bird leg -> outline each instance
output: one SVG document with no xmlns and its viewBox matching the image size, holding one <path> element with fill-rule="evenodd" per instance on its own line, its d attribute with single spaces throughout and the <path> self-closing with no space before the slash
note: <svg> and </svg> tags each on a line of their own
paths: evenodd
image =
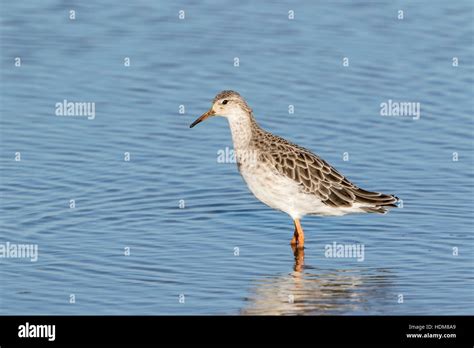
<svg viewBox="0 0 474 348">
<path fill-rule="evenodd" d="M 299 248 L 303 248 L 304 244 L 304 232 L 303 230 L 299 219 L 294 219 L 294 227 L 295 225 L 294 235 L 290 243 L 292 245 L 297 245 Z"/>
</svg>

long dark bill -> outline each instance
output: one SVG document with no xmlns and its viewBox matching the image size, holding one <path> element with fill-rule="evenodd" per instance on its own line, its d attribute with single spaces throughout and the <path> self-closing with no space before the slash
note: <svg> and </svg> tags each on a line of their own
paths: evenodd
<svg viewBox="0 0 474 348">
<path fill-rule="evenodd" d="M 197 119 L 190 125 L 190 128 L 192 128 L 196 125 L 208 118 L 216 114 L 215 113 L 212 109 L 202 115 Z"/>
</svg>

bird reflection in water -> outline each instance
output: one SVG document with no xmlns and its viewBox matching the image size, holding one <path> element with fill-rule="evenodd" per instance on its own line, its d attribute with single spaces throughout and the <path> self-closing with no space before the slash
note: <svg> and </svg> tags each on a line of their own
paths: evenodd
<svg viewBox="0 0 474 348">
<path fill-rule="evenodd" d="M 304 265 L 304 248 L 300 248 L 292 244 L 291 243 L 291 247 L 295 258 L 294 271 L 298 273 L 302 272 Z"/>
<path fill-rule="evenodd" d="M 304 249 L 293 247 L 294 260 L 293 273 L 261 278 L 250 291 L 245 308 L 241 309 L 241 314 L 250 315 L 321 315 L 344 314 L 363 314 L 376 308 L 383 308 L 391 296 L 389 289 L 390 283 L 389 271 L 382 269 L 365 268 L 351 269 L 322 269 L 305 265 Z"/>
</svg>

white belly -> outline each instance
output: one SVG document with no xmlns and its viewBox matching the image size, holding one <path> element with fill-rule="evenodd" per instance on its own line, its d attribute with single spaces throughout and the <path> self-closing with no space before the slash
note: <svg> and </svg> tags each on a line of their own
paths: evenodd
<svg viewBox="0 0 474 348">
<path fill-rule="evenodd" d="M 243 164 L 239 168 L 242 175 L 251 192 L 255 195 L 255 197 L 270 207 L 285 212 L 293 218 L 300 218 L 305 215 L 318 209 L 318 205 L 321 209 L 325 205 L 315 196 L 306 194 L 300 191 L 298 184 L 292 180 L 279 174 L 264 164 L 260 163 L 252 166 Z"/>
</svg>

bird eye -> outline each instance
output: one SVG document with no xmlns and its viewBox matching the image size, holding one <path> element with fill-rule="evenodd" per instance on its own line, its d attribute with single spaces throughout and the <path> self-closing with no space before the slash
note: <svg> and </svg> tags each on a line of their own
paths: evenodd
<svg viewBox="0 0 474 348">
<path fill-rule="evenodd" d="M 228 102 L 228 100 L 223 100 L 222 103 L 224 105 L 226 105 Z"/>
</svg>

